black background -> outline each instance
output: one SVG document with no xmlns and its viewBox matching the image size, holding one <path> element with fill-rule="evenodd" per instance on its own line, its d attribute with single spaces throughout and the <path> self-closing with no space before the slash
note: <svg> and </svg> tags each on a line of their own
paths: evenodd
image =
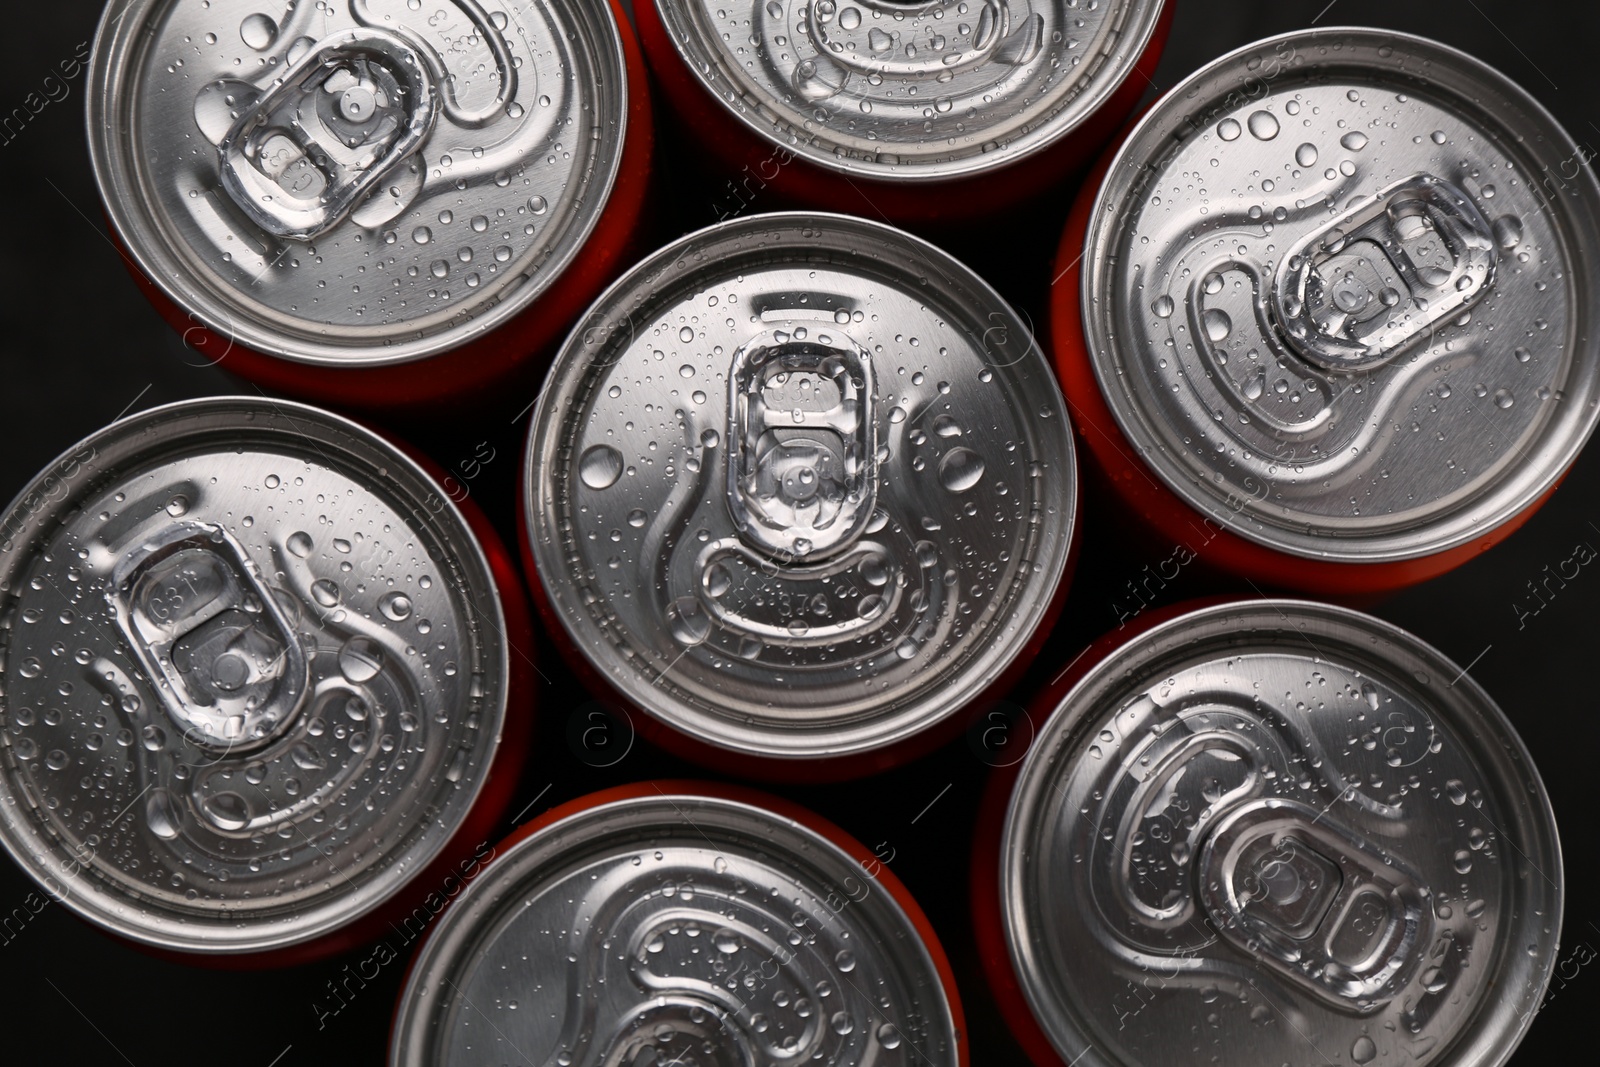
<svg viewBox="0 0 1600 1067">
<path fill-rule="evenodd" d="M 106 232 L 83 136 L 84 87 L 80 75 L 66 100 L 49 104 L 0 151 L 0 501 L 18 492 L 53 456 L 122 413 L 192 396 L 250 390 L 185 347 L 138 294 Z M 1513 604 L 1532 605 L 1526 585 L 1571 556 L 1579 543 L 1600 547 L 1600 449 L 1590 449 L 1543 511 L 1502 545 L 1460 570 L 1371 609 L 1416 633 L 1471 670 L 1517 725 L 1542 771 L 1562 828 L 1567 871 L 1561 978 L 1512 1063 L 1525 1066 L 1569 1059 L 1568 1049 L 1589 1051 L 1600 966 L 1578 966 L 1600 943 L 1600 889 L 1593 872 L 1595 772 L 1595 609 L 1600 579 L 1586 570 L 1521 627 Z M 404 963 L 393 963 L 334 1015 L 326 984 L 368 952 L 274 972 L 215 972 L 155 959 L 104 936 L 53 904 L 0 942 L 0 1062 L 153 1065 L 218 1060 L 247 1067 L 380 1063 Z M 1164 89 L 1213 57 L 1264 35 L 1317 25 L 1368 24 L 1429 35 L 1476 55 L 1522 84 L 1582 142 L 1600 146 L 1600 83 L 1593 77 L 1600 5 L 1554 0 L 1257 0 L 1179 0 L 1173 34 L 1154 82 Z M 844 826 L 871 848 L 885 841 L 895 850 L 891 867 L 920 899 L 953 959 L 967 1010 L 974 1067 L 1021 1063 L 986 990 L 971 939 L 966 887 L 974 808 L 988 768 L 967 742 L 961 741 L 889 775 L 851 785 L 783 790 Z M 568 725 L 588 698 L 548 651 L 542 658 L 538 742 L 516 803 L 525 821 L 551 805 L 607 785 L 673 775 L 711 776 L 637 744 L 613 767 L 568 741 Z M 1086 538 L 1066 615 L 1026 686 L 1053 676 L 1089 639 L 1114 625 L 1117 591 L 1160 557 L 1140 557 L 1091 509 L 1083 517 Z M 9 4 L 0 46 L 0 116 L 17 107 L 91 37 L 101 5 L 72 0 Z M 396 424 L 443 465 L 459 471 L 486 440 L 496 456 L 468 486 L 512 544 L 515 537 L 514 497 L 526 422 L 486 411 L 466 424 Z M 1075 189 L 1066 189 L 1005 247 L 960 249 L 1038 322 L 1050 271 L 1045 259 Z M 717 190 L 669 162 L 653 219 L 658 242 L 714 220 Z M 9 861 L 0 861 L 0 917 L 13 912 L 36 888 Z M 1170 601 L 1219 589 L 1187 570 L 1163 594 Z"/>
</svg>

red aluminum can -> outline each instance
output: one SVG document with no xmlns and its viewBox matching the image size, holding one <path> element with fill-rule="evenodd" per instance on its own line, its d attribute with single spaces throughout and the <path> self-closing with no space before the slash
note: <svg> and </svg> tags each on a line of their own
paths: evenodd
<svg viewBox="0 0 1600 1067">
<path fill-rule="evenodd" d="M 1411 635 L 1368 615 L 1307 601 L 1265 599 L 1188 604 L 1153 613 L 1095 643 L 1031 707 L 1038 728 L 1026 757 L 991 780 L 980 814 L 972 868 L 974 920 L 986 973 L 1016 1037 L 1037 1067 L 1093 1062 L 1113 1067 L 1153 1067 L 1170 1062 L 1174 1050 L 1229 1062 L 1286 1063 L 1312 1046 L 1362 1065 L 1401 1055 L 1429 1067 L 1506 1063 L 1531 1023 L 1557 960 L 1563 880 L 1557 828 L 1537 772 L 1503 712 L 1460 668 Z"/>
<path fill-rule="evenodd" d="M 1586 167 L 1565 178 L 1559 161 L 1580 151 L 1535 100 L 1488 67 L 1443 45 L 1388 31 L 1320 29 L 1268 39 L 1221 58 L 1191 76 L 1145 113 L 1080 195 L 1059 248 L 1050 324 L 1056 365 L 1094 475 L 1161 543 L 1260 586 L 1366 599 L 1445 573 L 1502 540 L 1528 519 L 1564 476 L 1600 417 L 1600 365 L 1595 342 L 1600 292 L 1584 250 L 1600 242 L 1600 186 Z M 1437 73 L 1423 86 L 1410 71 L 1418 65 Z M 1402 119 L 1413 132 L 1401 138 L 1388 123 Z"/>
<path fill-rule="evenodd" d="M 1172 5 L 1164 0 L 1109 0 L 1088 6 L 1062 0 L 939 0 L 914 6 L 885 0 L 791 0 L 733 5 L 700 0 L 638 0 L 634 13 L 650 67 L 690 138 L 734 175 L 732 192 L 739 198 L 769 187 L 794 204 L 910 224 L 982 219 L 1048 192 L 1093 156 L 1121 124 L 1148 86 L 1170 27 Z"/>
<path fill-rule="evenodd" d="M 363 4 L 294 6 L 278 23 L 247 0 L 139 0 L 109 8 L 94 45 L 87 109 L 91 158 L 113 230 L 140 285 L 161 313 L 205 359 L 277 392 L 364 409 L 434 407 L 532 377 L 538 360 L 634 254 L 653 152 L 649 96 L 638 46 L 619 6 L 578 0 L 509 0 L 490 15 L 474 1 L 454 0 L 379 15 Z"/>
<path fill-rule="evenodd" d="M 300 404 L 225 396 L 174 404 L 125 418 L 70 449 L 13 502 L 0 529 L 0 722 L 0 846 L 59 903 L 113 935 L 165 956 L 213 966 L 273 967 L 324 957 L 367 942 L 488 842 L 512 795 L 531 732 L 532 626 L 513 561 L 475 506 L 452 504 L 426 470 L 393 445 L 354 423 Z"/>
<path fill-rule="evenodd" d="M 1048 362 L 1022 321 L 982 280 L 941 250 L 888 226 L 842 215 L 752 215 L 691 234 L 639 264 L 599 300 L 556 359 L 532 417 L 523 490 L 525 549 L 551 633 L 568 643 L 579 671 L 641 713 L 639 729 L 667 748 L 739 775 L 811 781 L 869 773 L 919 754 L 960 732 L 962 707 L 1013 682 L 1047 635 L 1065 594 L 1076 526 L 1076 472 L 1064 405 Z"/>
<path fill-rule="evenodd" d="M 493 850 L 493 859 L 446 910 L 413 960 L 396 1012 L 388 1062 L 393 1067 L 496 1067 L 512 1049 L 527 1062 L 590 1067 L 626 1063 L 733 1065 L 786 1062 L 966 1067 L 966 1033 L 956 983 L 933 929 L 905 887 L 857 840 L 807 810 L 760 792 L 698 782 L 658 781 L 610 789 L 571 801 L 530 822 Z"/>
</svg>

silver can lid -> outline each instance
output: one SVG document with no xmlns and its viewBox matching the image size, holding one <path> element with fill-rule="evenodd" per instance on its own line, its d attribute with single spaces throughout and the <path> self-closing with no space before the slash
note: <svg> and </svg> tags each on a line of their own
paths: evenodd
<svg viewBox="0 0 1600 1067">
<path fill-rule="evenodd" d="M 1085 245 L 1084 326 L 1099 385 L 1124 433 L 1163 482 L 1195 508 L 1244 537 L 1295 556 L 1374 563 L 1419 557 L 1462 545 L 1526 509 L 1559 480 L 1600 418 L 1596 341 L 1600 281 L 1582 251 L 1600 246 L 1600 190 L 1579 148 L 1534 99 L 1492 69 L 1441 44 L 1383 30 L 1325 29 L 1269 38 L 1217 60 L 1176 87 L 1145 116 L 1119 151 L 1096 201 Z"/>
<path fill-rule="evenodd" d="M 937 967 L 917 927 L 891 894 L 838 845 L 799 823 L 748 803 L 673 791 L 599 804 L 541 829 L 502 853 L 454 902 L 420 950 L 401 998 L 389 1055 L 391 1067 L 498 1065 L 511 1061 L 571 1067 L 675 1063 L 727 1067 L 774 1063 L 954 1067 L 960 1062 L 953 1012 Z"/>
<path fill-rule="evenodd" d="M 507 667 L 500 603 L 485 558 L 462 518 L 414 463 L 367 430 L 314 408 L 253 398 L 214 398 L 156 408 L 117 422 L 66 453 L 12 503 L 0 534 L 0 841 L 21 866 L 79 914 L 124 937 L 162 948 L 203 953 L 260 951 L 306 942 L 372 910 L 440 852 L 476 799 L 505 718 Z"/>
<path fill-rule="evenodd" d="M 1553 813 L 1527 751 L 1488 694 L 1439 653 L 1397 628 L 1355 612 L 1298 601 L 1258 601 L 1205 608 L 1161 625 L 1100 663 L 1061 701 L 1025 762 L 1007 815 L 1000 874 L 1008 948 L 1033 1011 L 1062 1058 L 1095 1067 L 1168 1064 L 1178 1049 L 1197 1059 L 1268 1064 L 1318 1062 L 1449 1064 L 1493 1067 L 1507 1060 L 1531 1020 L 1555 961 L 1561 917 L 1562 865 Z"/>
<path fill-rule="evenodd" d="M 785 146 L 809 162 L 848 175 L 901 182 L 946 180 L 986 172 L 1041 151 L 1072 133 L 1121 86 L 1155 34 L 1164 0 L 934 0 L 913 4 L 884 0 L 769 0 L 734 5 L 717 0 L 643 0 L 654 3 L 687 69 L 725 109 L 760 136 Z"/>
<path fill-rule="evenodd" d="M 501 0 L 489 11 L 476 0 L 440 0 L 425 6 L 400 0 L 295 4 L 276 21 L 254 0 L 132 0 L 108 6 L 93 52 L 88 120 L 91 157 L 108 212 L 132 256 L 165 294 L 203 323 L 241 345 L 294 361 L 336 367 L 392 364 L 440 353 L 501 324 L 539 297 L 575 256 L 603 211 L 619 165 L 628 115 L 622 42 L 609 6 L 582 0 Z"/>
<path fill-rule="evenodd" d="M 1060 587 L 1074 527 L 1076 480 L 1070 431 L 1059 386 L 1025 324 L 980 278 L 933 246 L 883 225 L 838 215 L 784 214 L 742 218 L 685 237 L 639 265 L 601 298 L 558 356 L 538 404 L 530 437 L 525 489 L 532 554 L 558 617 L 585 657 L 633 703 L 704 742 L 733 751 L 780 758 L 814 758 L 881 749 L 949 715 L 980 693 L 1026 646 Z"/>
</svg>

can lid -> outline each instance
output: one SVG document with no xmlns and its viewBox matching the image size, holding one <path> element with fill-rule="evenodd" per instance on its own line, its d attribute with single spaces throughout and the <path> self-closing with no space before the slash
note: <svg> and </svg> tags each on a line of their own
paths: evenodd
<svg viewBox="0 0 1600 1067">
<path fill-rule="evenodd" d="M 960 1062 L 952 1010 L 929 950 L 900 904 L 838 845 L 798 823 L 747 803 L 674 791 L 603 803 L 551 824 L 516 843 L 462 891 L 419 951 L 398 1010 L 389 1060 L 392 1067 L 498 1065 L 515 1055 L 524 1062 L 572 1065 L 693 1063 L 714 1067 L 790 1063 L 954 1066 Z"/>
<path fill-rule="evenodd" d="M 1167 1063 L 1179 1047 L 1209 1056 L 1248 1047 L 1251 1062 L 1406 1062 L 1494 1067 L 1509 1058 L 1536 1010 L 1555 961 L 1561 917 L 1562 867 L 1554 816 L 1527 751 L 1490 697 L 1445 657 L 1401 630 L 1356 612 L 1299 601 L 1255 601 L 1204 608 L 1163 624 L 1107 657 L 1068 694 L 1042 729 L 1017 781 L 1002 841 L 1001 894 L 1010 954 L 1034 1013 L 1064 1061 L 1124 1067 Z"/>
<path fill-rule="evenodd" d="M 1060 587 L 1073 529 L 1076 486 L 1072 441 L 1060 389 L 1026 325 L 982 280 L 935 247 L 889 227 L 840 215 L 784 214 L 741 218 L 685 237 L 639 265 L 600 299 L 557 358 L 538 403 L 528 447 L 526 498 L 533 556 L 556 612 L 585 657 L 636 705 L 709 744 L 744 753 L 783 758 L 814 758 L 881 748 L 939 721 L 979 694 L 1026 646 Z"/>
<path fill-rule="evenodd" d="M 108 7 L 93 49 L 88 110 L 91 157 L 109 216 L 144 272 L 195 319 L 243 346 L 298 362 L 337 367 L 391 364 L 435 355 L 501 324 L 536 300 L 572 260 L 603 212 L 619 165 L 628 113 L 622 42 L 610 6 L 581 0 L 501 0 L 490 13 L 475 0 L 442 0 L 425 6 L 385 0 L 293 5 L 276 21 L 254 0 L 132 0 Z"/>
<path fill-rule="evenodd" d="M 1270 548 L 1308 558 L 1372 563 L 1426 556 L 1468 543 L 1527 508 L 1560 479 L 1600 419 L 1600 363 L 1595 350 L 1600 282 L 1582 251 L 1600 243 L 1600 189 L 1579 148 L 1533 98 L 1483 63 L 1432 41 L 1376 29 L 1320 29 L 1270 38 L 1220 58 L 1176 87 L 1146 114 L 1117 154 L 1095 203 L 1085 246 L 1084 326 L 1099 385 L 1126 436 L 1165 485 L 1218 524 Z"/>
<path fill-rule="evenodd" d="M 845 174 L 899 182 L 946 180 L 988 171 L 1034 154 L 1070 135 L 1123 83 L 1153 37 L 1165 0 L 931 0 L 915 4 L 885 0 L 772 0 L 738 5 L 712 0 L 644 0 L 654 3 L 686 67 L 721 105 L 760 136 L 821 167 Z"/>
<path fill-rule="evenodd" d="M 464 521 L 417 465 L 367 430 L 316 409 L 258 398 L 226 397 L 185 402 L 136 414 L 96 433 L 65 454 L 11 504 L 0 534 L 0 844 L 59 901 L 112 932 L 160 948 L 209 953 L 260 951 L 305 942 L 372 910 L 438 854 L 475 801 L 504 720 L 508 668 L 500 604 L 487 563 Z"/>
</svg>

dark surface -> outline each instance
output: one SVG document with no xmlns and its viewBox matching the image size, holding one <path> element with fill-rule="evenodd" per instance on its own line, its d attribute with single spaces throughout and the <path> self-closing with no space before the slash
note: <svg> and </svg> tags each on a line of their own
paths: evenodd
<svg viewBox="0 0 1600 1067">
<path fill-rule="evenodd" d="M 82 74 L 19 131 L 0 133 L 0 186 L 5 242 L 0 258 L 1 500 L 9 498 L 60 451 L 123 412 L 196 395 L 249 390 L 190 351 L 147 307 L 106 235 L 82 133 Z M 369 952 L 273 973 L 217 973 L 159 960 L 112 941 L 51 903 L 25 924 L 0 931 L 0 1062 L 153 1065 L 220 1060 L 243 1066 L 380 1063 L 404 962 L 391 963 L 363 987 L 345 977 Z M 1534 606 L 1526 585 L 1571 556 L 1578 543 L 1600 546 L 1600 451 L 1591 448 L 1547 507 L 1521 531 L 1479 561 L 1375 608 L 1466 665 L 1512 717 L 1541 768 L 1564 832 L 1568 897 L 1560 965 L 1551 998 L 1513 1062 L 1522 1066 L 1567 1060 L 1566 1049 L 1588 1047 L 1600 968 L 1583 966 L 1600 942 L 1592 814 L 1597 740 L 1592 664 L 1599 579 L 1584 571 L 1520 626 L 1515 605 Z M 1370 24 L 1431 35 L 1482 58 L 1532 91 L 1582 143 L 1600 144 L 1600 91 L 1591 75 L 1600 4 L 1492 0 L 1248 0 L 1180 2 L 1173 37 L 1155 81 L 1163 89 L 1212 57 L 1263 35 L 1319 24 Z M 846 786 L 784 790 L 880 850 L 926 908 L 956 966 L 969 1017 L 974 1067 L 1022 1063 L 990 1001 L 972 948 L 966 896 L 967 860 L 974 811 L 987 768 L 964 740 L 893 774 Z M 529 804 L 524 820 L 552 804 L 613 783 L 700 772 L 638 745 L 610 769 L 568 744 L 568 722 L 588 697 L 546 651 L 537 749 L 512 811 Z M 12 4 L 9 30 L 0 39 L 0 117 L 18 107 L 91 38 L 99 4 Z M 1068 612 L 1031 682 L 1051 678 L 1091 637 L 1115 624 L 1118 594 L 1160 556 L 1140 557 L 1092 513 Z M 485 417 L 470 426 L 412 425 L 398 427 L 461 479 L 486 439 L 496 454 L 467 485 L 510 541 L 515 539 L 514 499 L 525 421 Z M 1039 322 L 1051 250 L 1072 191 L 1065 188 L 1058 204 L 1008 233 L 994 256 L 961 240 L 961 251 Z M 715 219 L 716 189 L 684 177 L 659 203 L 660 240 Z M 36 887 L 8 862 L 0 861 L 0 918 L 25 905 Z M 1217 591 L 1186 570 L 1161 595 L 1167 601 Z M 340 981 L 343 1005 L 329 992 Z"/>
</svg>

